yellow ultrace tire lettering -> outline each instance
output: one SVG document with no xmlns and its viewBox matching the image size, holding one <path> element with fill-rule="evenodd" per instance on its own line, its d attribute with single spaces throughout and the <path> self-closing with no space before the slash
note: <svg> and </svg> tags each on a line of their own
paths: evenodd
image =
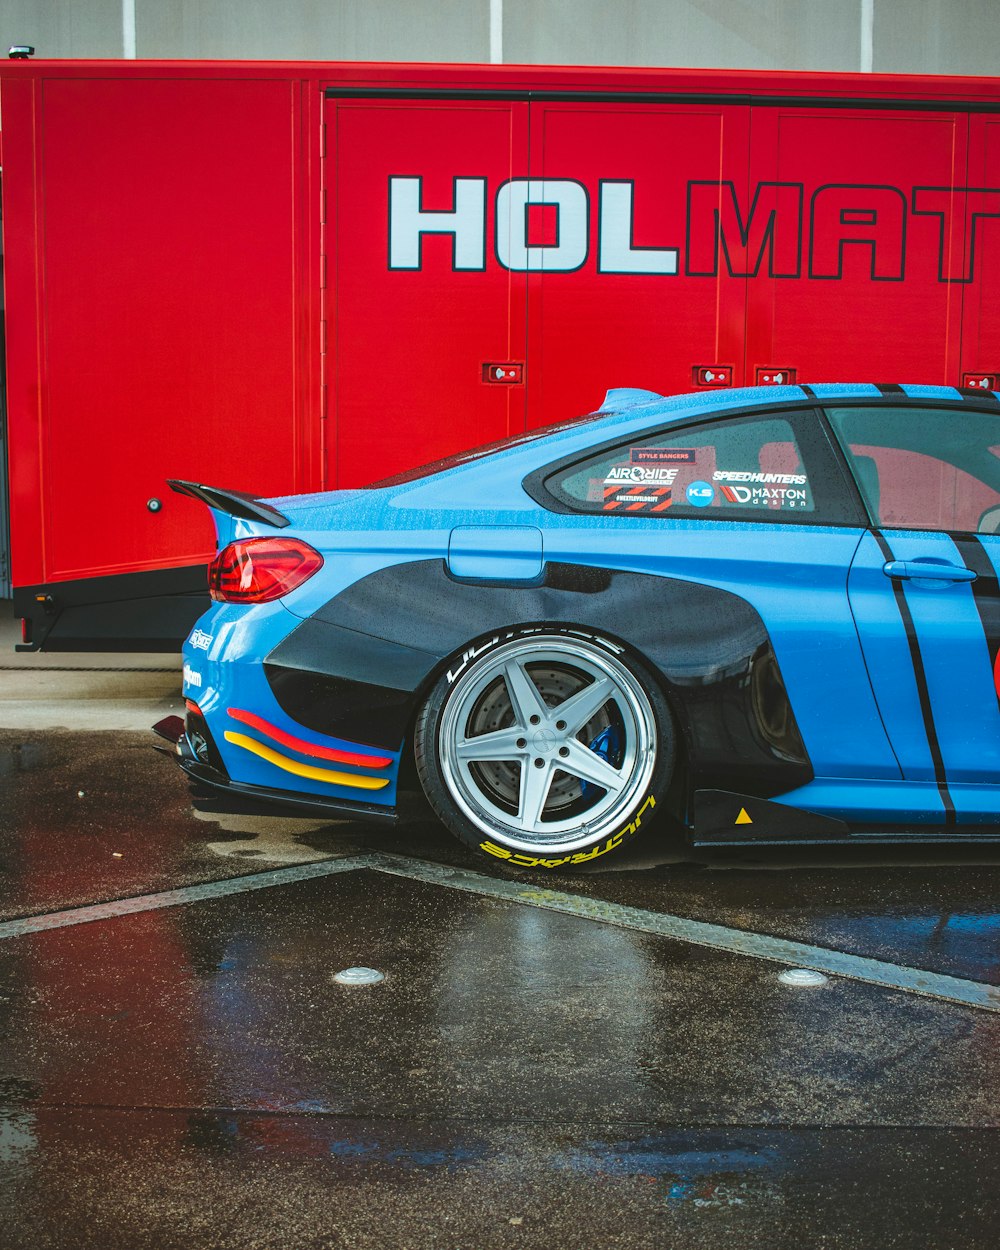
<svg viewBox="0 0 1000 1250">
<path fill-rule="evenodd" d="M 495 857 L 506 860 L 517 866 L 531 868 L 555 868 L 568 863 L 581 864 L 592 860 L 617 848 L 626 836 L 637 831 L 641 824 L 641 818 L 648 808 L 655 808 L 655 798 L 651 793 L 646 798 L 633 821 L 608 838 L 606 842 L 593 848 L 557 859 L 547 859 L 532 857 L 526 854 L 514 853 L 491 842 L 485 842 L 478 844 L 481 850 Z"/>
<path fill-rule="evenodd" d="M 511 852 L 490 842 L 485 842 L 480 844 L 480 849 L 491 855 L 501 859 L 510 859 Z"/>
</svg>

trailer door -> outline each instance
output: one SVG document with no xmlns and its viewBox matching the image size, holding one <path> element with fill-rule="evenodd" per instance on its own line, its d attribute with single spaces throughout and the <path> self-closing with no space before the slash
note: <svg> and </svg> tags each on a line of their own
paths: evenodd
<svg viewBox="0 0 1000 1250">
<path fill-rule="evenodd" d="M 11 589 L 10 575 L 9 512 L 7 476 L 8 452 L 6 406 L 6 347 L 3 266 L 3 244 L 2 211 L 0 211 L 0 599 L 9 598 Z"/>
<path fill-rule="evenodd" d="M 945 196 L 939 190 L 929 189 L 922 194 L 927 206 L 939 211 L 942 230 L 955 230 L 962 222 L 965 244 L 961 283 L 964 300 L 962 354 L 963 383 L 979 389 L 1000 389 L 1000 300 L 996 297 L 1000 286 L 1000 119 L 987 114 L 970 118 L 969 189 L 964 195 Z"/>
<path fill-rule="evenodd" d="M 132 639 L 131 630 L 149 626 L 139 645 L 166 642 L 200 610 L 200 594 L 171 608 L 162 600 L 203 589 L 203 564 L 215 546 L 205 508 L 168 494 L 165 478 L 231 483 L 266 496 L 309 486 L 301 473 L 305 311 L 301 296 L 303 181 L 300 175 L 298 94 L 285 81 L 200 78 L 197 74 L 63 76 L 54 70 L 28 96 L 5 88 L 4 205 L 7 235 L 10 486 L 15 598 L 24 617 L 37 612 L 36 594 L 52 601 L 35 635 L 52 629 L 63 645 Z"/>
<path fill-rule="evenodd" d="M 761 372 L 795 369 L 798 382 L 863 379 L 958 384 L 960 362 L 961 286 L 953 281 L 963 257 L 963 223 L 955 217 L 942 237 L 940 221 L 914 193 L 915 184 L 948 188 L 964 185 L 968 142 L 968 117 L 946 113 L 818 108 L 754 107 L 752 118 L 751 189 L 781 188 L 781 195 L 798 197 L 799 249 L 777 271 L 762 266 L 749 283 L 747 342 L 748 381 L 762 380 Z"/>
<path fill-rule="evenodd" d="M 736 186 L 743 195 L 747 176 L 749 110 L 742 105 L 622 104 L 603 102 L 584 103 L 536 102 L 531 115 L 532 178 L 526 212 L 531 249 L 529 287 L 530 428 L 592 410 L 610 386 L 640 387 L 668 394 L 701 385 L 742 385 L 746 279 L 738 262 L 735 277 L 719 266 L 712 244 L 689 251 L 688 214 L 701 211 L 710 234 L 722 187 Z M 566 210 L 578 204 L 576 217 Z"/>
<path fill-rule="evenodd" d="M 527 169 L 527 104 L 494 100 L 358 99 L 328 98 L 326 116 L 326 480 L 327 488 L 355 486 L 524 429 L 525 353 L 525 275 L 501 264 L 494 248 L 496 199 L 500 187 Z"/>
</svg>

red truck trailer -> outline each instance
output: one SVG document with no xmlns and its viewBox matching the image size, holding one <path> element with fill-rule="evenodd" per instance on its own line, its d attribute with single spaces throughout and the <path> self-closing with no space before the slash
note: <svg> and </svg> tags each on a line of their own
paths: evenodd
<svg viewBox="0 0 1000 1250">
<path fill-rule="evenodd" d="M 54 649 L 175 647 L 201 609 L 212 538 L 202 506 L 166 491 L 171 476 L 269 495 L 356 486 L 441 455 L 593 410 L 611 384 L 664 392 L 791 380 L 887 379 L 993 387 L 1000 367 L 1000 135 L 1000 81 L 991 79 L 542 67 L 269 63 L 9 61 L 0 66 L 6 322 L 6 389 L 11 583 L 27 646 Z"/>
</svg>

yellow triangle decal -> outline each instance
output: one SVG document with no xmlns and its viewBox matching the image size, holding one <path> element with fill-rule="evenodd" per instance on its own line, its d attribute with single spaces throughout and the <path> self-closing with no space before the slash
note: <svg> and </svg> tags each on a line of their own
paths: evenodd
<svg viewBox="0 0 1000 1250">
<path fill-rule="evenodd" d="M 744 807 L 740 811 L 735 822 L 736 825 L 745 825 L 754 823 Z"/>
</svg>

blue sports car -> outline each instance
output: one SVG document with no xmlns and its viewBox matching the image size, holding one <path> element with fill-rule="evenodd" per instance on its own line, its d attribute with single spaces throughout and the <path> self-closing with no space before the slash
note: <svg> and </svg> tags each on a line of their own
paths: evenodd
<svg viewBox="0 0 1000 1250">
<path fill-rule="evenodd" d="M 698 842 L 984 837 L 1000 834 L 1000 403 L 991 392 L 935 387 L 863 384 L 767 387 L 666 398 L 643 390 L 612 390 L 600 411 L 357 489 L 268 500 L 184 481 L 171 485 L 210 506 L 220 549 L 209 570 L 212 603 L 184 647 L 186 719 L 161 724 L 188 775 L 223 791 L 390 821 L 397 818 L 400 792 L 421 789 L 443 822 L 464 842 L 513 866 L 559 868 L 592 862 L 664 816 Z"/>
</svg>

